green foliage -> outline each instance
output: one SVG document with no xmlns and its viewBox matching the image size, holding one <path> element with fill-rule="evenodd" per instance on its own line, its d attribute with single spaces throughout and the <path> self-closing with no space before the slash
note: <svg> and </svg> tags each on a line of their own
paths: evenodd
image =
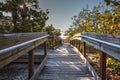
<svg viewBox="0 0 120 80">
<path fill-rule="evenodd" d="M 120 1 L 118 0 L 104 0 L 106 3 L 106 5 L 111 5 L 116 6 L 120 5 Z"/>
<path fill-rule="evenodd" d="M 40 25 L 39 26 L 41 32 L 44 26 L 45 26 L 45 22 L 48 20 L 48 16 L 46 16 L 50 13 L 49 12 L 47 9 L 45 12 L 42 10 L 39 12 L 34 12 L 33 16 L 34 14 L 33 19 L 33 21 L 38 24 L 36 25 Z"/>
<path fill-rule="evenodd" d="M 84 9 L 80 11 L 80 12 L 77 16 L 73 16 L 72 21 L 73 19 L 73 23 L 72 24 L 65 33 L 65 34 L 63 35 L 68 36 L 68 38 L 70 38 L 74 35 L 78 33 L 87 32 L 95 32 L 99 33 L 112 34 L 120 34 L 120 5 L 119 5 L 115 7 L 109 8 L 111 9 L 105 8 L 107 7 L 103 4 L 99 4 L 98 6 L 94 6 L 94 8 L 92 10 L 88 9 L 88 6 Z"/>
<path fill-rule="evenodd" d="M 0 18 L 0 33 L 11 33 L 13 28 L 13 24 L 11 18 L 9 17 L 4 17 L 1 13 Z"/>
<path fill-rule="evenodd" d="M 44 27 L 47 20 L 48 20 L 48 16 L 49 12 L 48 9 L 45 11 L 41 10 L 38 5 L 38 1 L 36 0 L 5 0 L 4 3 L 0 3 L 0 17 L 2 16 L 2 19 L 5 25 L 1 24 L 0 31 L 0 33 L 6 33 L 17 32 L 15 33 L 22 32 L 38 32 L 42 31 L 43 27 Z M 6 21 L 5 15 L 4 17 L 2 14 L 2 12 L 10 12 L 11 14 L 11 19 L 10 17 L 9 21 Z M 11 25 L 11 21 L 13 22 L 12 27 Z M 8 29 L 10 26 L 10 31 L 8 31 Z"/>
<path fill-rule="evenodd" d="M 50 35 L 60 36 L 61 35 L 61 31 L 59 29 L 55 29 L 52 24 L 50 25 L 49 25 L 43 28 L 43 31 L 48 33 Z"/>
<path fill-rule="evenodd" d="M 109 8 L 106 8 L 106 5 L 102 4 L 97 5 L 99 6 L 94 6 L 94 8 L 92 10 L 88 9 L 88 6 L 84 9 L 80 11 L 80 12 L 77 16 L 73 16 L 72 21 L 73 19 L 73 22 L 71 26 L 66 31 L 64 35 L 69 37 L 67 38 L 69 39 L 75 35 L 75 34 L 85 32 L 92 32 L 108 34 L 118 34 L 119 36 L 120 32 L 120 1 L 114 0 L 105 0 L 107 3 L 107 5 L 113 5 Z M 116 60 L 115 59 L 110 57 L 111 56 L 108 56 L 106 66 L 107 64 L 107 70 L 106 72 L 107 76 L 107 80 L 120 80 L 120 61 Z M 92 48 L 89 49 L 90 46 L 87 46 L 87 50 L 94 51 L 95 53 L 92 59 L 92 65 L 96 68 L 97 65 L 99 68 L 99 64 L 98 63 L 100 59 L 100 56 L 97 54 L 95 54 L 100 52 L 96 51 Z M 89 50 L 92 49 L 94 50 Z M 100 73 L 99 71 L 98 73 Z"/>
<path fill-rule="evenodd" d="M 109 56 L 108 55 L 106 66 L 107 64 L 107 75 L 108 73 L 107 79 L 112 79 L 119 80 L 120 78 L 119 74 L 120 76 L 120 61 L 117 60 Z"/>
</svg>

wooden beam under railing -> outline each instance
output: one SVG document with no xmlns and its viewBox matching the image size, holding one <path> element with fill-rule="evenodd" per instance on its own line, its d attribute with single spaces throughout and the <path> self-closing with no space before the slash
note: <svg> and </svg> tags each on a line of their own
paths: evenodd
<svg viewBox="0 0 120 80">
<path fill-rule="evenodd" d="M 81 40 L 83 43 L 83 48 L 84 46 L 83 51 L 84 54 L 82 55 L 86 56 L 86 46 L 85 48 L 86 44 L 88 44 L 94 47 L 95 48 L 96 48 L 101 51 L 100 56 L 101 58 L 100 63 L 101 67 L 100 65 L 101 69 L 100 73 L 101 71 L 101 76 L 102 80 L 105 80 L 106 78 L 106 61 L 107 57 L 105 56 L 110 55 L 111 57 L 115 57 L 113 58 L 120 60 L 120 36 L 116 35 L 117 36 L 113 35 L 115 36 L 107 34 L 103 35 L 105 34 L 91 33 L 87 32 L 89 33 L 85 32 L 87 33 L 83 33 L 72 38 L 71 41 L 71 43 L 74 47 L 75 45 L 74 41 L 77 39 L 77 40 Z"/>
</svg>

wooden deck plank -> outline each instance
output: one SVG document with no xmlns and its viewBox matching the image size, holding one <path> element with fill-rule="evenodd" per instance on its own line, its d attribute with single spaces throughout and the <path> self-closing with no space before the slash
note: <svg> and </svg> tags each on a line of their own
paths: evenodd
<svg viewBox="0 0 120 80">
<path fill-rule="evenodd" d="M 64 44 L 64 45 L 60 47 L 55 50 L 51 51 L 48 51 L 51 53 L 48 53 L 48 59 L 47 63 L 44 68 L 40 76 L 39 80 L 94 80 L 94 78 L 88 68 L 84 62 L 85 61 L 81 59 L 78 54 L 75 53 L 70 45 L 66 44 Z"/>
</svg>

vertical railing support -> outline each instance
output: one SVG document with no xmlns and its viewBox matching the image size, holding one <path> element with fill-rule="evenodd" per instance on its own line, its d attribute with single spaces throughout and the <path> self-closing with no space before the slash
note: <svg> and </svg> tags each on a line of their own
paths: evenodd
<svg viewBox="0 0 120 80">
<path fill-rule="evenodd" d="M 52 38 L 52 47 L 54 50 L 54 35 Z"/>
<path fill-rule="evenodd" d="M 62 38 L 60 41 L 60 42 L 62 46 Z"/>
<path fill-rule="evenodd" d="M 74 39 L 73 41 L 73 47 L 74 45 Z"/>
<path fill-rule="evenodd" d="M 78 45 L 77 42 L 77 38 L 76 40 L 76 49 Z"/>
<path fill-rule="evenodd" d="M 58 45 L 61 45 L 61 40 L 58 40 Z"/>
<path fill-rule="evenodd" d="M 73 45 L 73 41 L 71 39 L 71 45 Z"/>
<path fill-rule="evenodd" d="M 44 45 L 44 56 L 48 55 L 47 54 L 47 42 L 45 40 Z"/>
<path fill-rule="evenodd" d="M 29 56 L 28 69 L 28 78 L 30 79 L 34 73 L 34 50 L 30 50 L 28 53 L 29 55 L 27 56 Z"/>
<path fill-rule="evenodd" d="M 79 51 L 79 40 L 77 40 L 77 48 Z"/>
<path fill-rule="evenodd" d="M 86 44 L 87 43 L 83 42 L 83 54 L 85 58 L 86 56 Z"/>
<path fill-rule="evenodd" d="M 75 46 L 75 41 L 73 39 L 73 46 Z"/>
<path fill-rule="evenodd" d="M 106 80 L 106 54 L 103 52 L 102 51 L 100 58 L 101 56 L 100 61 L 101 72 L 101 76 L 102 80 Z"/>
<path fill-rule="evenodd" d="M 74 39 L 73 41 L 73 47 L 74 45 Z"/>
<path fill-rule="evenodd" d="M 78 40 L 76 38 L 76 47 L 78 50 Z"/>
<path fill-rule="evenodd" d="M 74 42 L 72 39 L 72 47 L 74 43 Z"/>
<path fill-rule="evenodd" d="M 75 38 L 75 46 L 77 49 L 77 40 Z"/>
<path fill-rule="evenodd" d="M 55 45 L 54 48 L 57 44 L 57 42 L 55 38 Z"/>
<path fill-rule="evenodd" d="M 79 52 L 80 50 L 80 40 L 78 40 L 78 45 L 79 43 L 78 47 Z"/>
</svg>

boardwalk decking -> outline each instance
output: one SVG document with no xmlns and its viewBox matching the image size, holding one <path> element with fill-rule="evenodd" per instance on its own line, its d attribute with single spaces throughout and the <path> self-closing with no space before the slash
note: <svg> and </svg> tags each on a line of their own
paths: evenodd
<svg viewBox="0 0 120 80">
<path fill-rule="evenodd" d="M 92 75 L 88 69 L 88 68 L 85 64 L 83 60 L 79 57 L 80 56 L 76 54 L 73 49 L 69 44 L 63 44 L 63 45 L 55 50 L 49 50 L 48 53 L 48 59 L 47 63 L 44 68 L 39 78 L 39 80 L 94 80 L 94 77 L 93 79 Z"/>
</svg>

